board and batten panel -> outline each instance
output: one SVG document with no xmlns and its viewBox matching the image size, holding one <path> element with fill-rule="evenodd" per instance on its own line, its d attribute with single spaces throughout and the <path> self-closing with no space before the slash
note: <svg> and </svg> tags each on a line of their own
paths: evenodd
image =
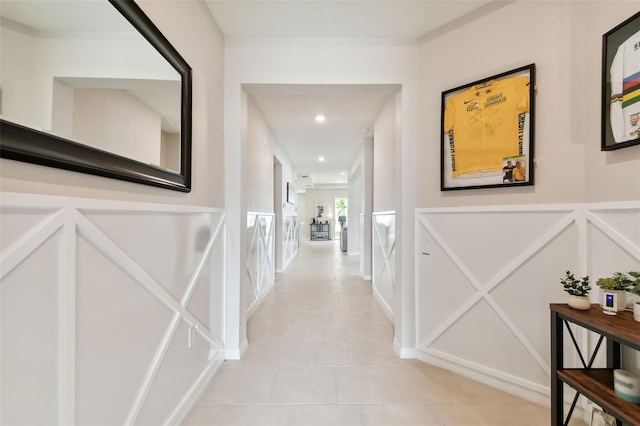
<svg viewBox="0 0 640 426">
<path fill-rule="evenodd" d="M 372 252 L 372 266 L 373 272 L 372 283 L 373 293 L 388 317 L 393 323 L 395 318 L 394 309 L 396 286 L 395 267 L 396 227 L 396 217 L 395 212 L 374 212 L 372 216 L 372 239 L 373 243 Z"/>
<path fill-rule="evenodd" d="M 421 209 L 416 210 L 416 337 L 418 358 L 464 374 L 507 391 L 544 403 L 548 402 L 550 369 L 549 303 L 565 303 L 568 297 L 559 282 L 568 269 L 579 276 L 590 275 L 593 283 L 599 276 L 609 275 L 617 270 L 638 270 L 640 263 L 640 206 L 638 201 L 601 204 L 541 205 Z M 595 340 L 588 332 L 577 331 L 577 338 L 582 348 L 594 348 Z M 578 359 L 567 337 L 567 362 L 577 365 Z M 598 299 L 598 288 L 594 284 L 590 300 L 595 303 Z"/>
<path fill-rule="evenodd" d="M 275 215 L 271 213 L 247 212 L 247 259 L 246 272 L 248 280 L 248 286 L 245 293 L 245 301 L 248 318 L 253 314 L 266 295 L 275 283 Z"/>
<path fill-rule="evenodd" d="M 157 424 L 178 423 L 224 360 L 226 216 L 224 210 L 200 207 L 150 204 L 24 194 L 2 193 L 0 209 L 1 279 L 0 303 L 2 308 L 2 424 Z"/>
</svg>

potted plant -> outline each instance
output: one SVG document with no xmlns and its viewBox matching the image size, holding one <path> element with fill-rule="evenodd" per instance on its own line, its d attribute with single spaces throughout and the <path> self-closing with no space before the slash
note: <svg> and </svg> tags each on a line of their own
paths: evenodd
<svg viewBox="0 0 640 426">
<path fill-rule="evenodd" d="M 640 272 L 636 271 L 630 271 L 628 273 L 630 284 L 628 291 L 636 296 L 640 296 Z M 640 299 L 636 299 L 633 304 L 633 308 L 634 318 L 636 321 L 640 322 Z"/>
<path fill-rule="evenodd" d="M 597 280 L 596 284 L 600 287 L 602 295 L 600 305 L 604 307 L 604 292 L 613 292 L 617 294 L 616 301 L 617 299 L 616 308 L 617 311 L 624 311 L 626 304 L 626 291 L 631 289 L 632 281 L 625 273 L 615 272 L 611 277 L 604 277 Z"/>
<path fill-rule="evenodd" d="M 590 309 L 591 305 L 588 295 L 591 288 L 589 284 L 589 275 L 581 278 L 575 278 L 574 274 L 567 270 L 565 277 L 559 282 L 562 284 L 564 289 L 570 296 L 568 300 L 568 305 L 574 309 L 585 310 Z"/>
</svg>

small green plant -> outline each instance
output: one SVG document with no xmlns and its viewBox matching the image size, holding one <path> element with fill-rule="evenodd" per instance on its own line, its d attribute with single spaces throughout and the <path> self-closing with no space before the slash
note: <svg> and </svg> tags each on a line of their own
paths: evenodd
<svg viewBox="0 0 640 426">
<path fill-rule="evenodd" d="M 630 278 L 630 285 L 628 291 L 636 295 L 640 295 L 640 272 L 636 271 L 631 271 L 627 273 Z"/>
<path fill-rule="evenodd" d="M 567 270 L 565 277 L 560 282 L 563 286 L 565 291 L 571 295 L 576 296 L 587 296 L 591 288 L 589 284 L 589 276 L 585 276 L 580 279 L 575 278 L 574 274 Z"/>
<path fill-rule="evenodd" d="M 620 272 L 616 272 L 610 277 L 605 277 L 598 279 L 596 283 L 601 289 L 606 290 L 620 290 L 624 291 L 631 290 L 634 281 L 630 280 L 632 279 L 624 273 Z"/>
</svg>

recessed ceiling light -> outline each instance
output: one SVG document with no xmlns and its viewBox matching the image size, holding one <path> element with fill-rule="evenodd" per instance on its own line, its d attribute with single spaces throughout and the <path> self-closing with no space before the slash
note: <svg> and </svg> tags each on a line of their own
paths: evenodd
<svg viewBox="0 0 640 426">
<path fill-rule="evenodd" d="M 343 171 L 342 170 L 341 175 L 345 175 L 345 172 Z"/>
<path fill-rule="evenodd" d="M 325 122 L 326 119 L 324 115 L 318 115 L 315 117 L 315 121 L 319 123 Z"/>
<path fill-rule="evenodd" d="M 319 158 L 318 156 L 318 161 L 320 162 L 324 162 L 325 160 L 326 159 L 322 156 L 320 156 Z"/>
</svg>

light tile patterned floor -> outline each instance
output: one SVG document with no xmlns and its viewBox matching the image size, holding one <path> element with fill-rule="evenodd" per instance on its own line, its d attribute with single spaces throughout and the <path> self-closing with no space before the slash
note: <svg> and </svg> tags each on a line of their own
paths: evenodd
<svg viewBox="0 0 640 426">
<path fill-rule="evenodd" d="M 341 425 L 420 426 L 437 425 L 524 425 L 547 426 L 550 418 L 549 409 L 416 360 L 400 360 L 392 350 L 393 328 L 372 295 L 371 283 L 360 279 L 358 257 L 346 255 L 339 250 L 338 241 L 304 241 L 298 255 L 284 274 L 277 275 L 275 287 L 248 322 L 247 329 L 249 347 L 241 361 L 227 361 L 182 425 L 275 425 L 318 426 Z"/>
</svg>

